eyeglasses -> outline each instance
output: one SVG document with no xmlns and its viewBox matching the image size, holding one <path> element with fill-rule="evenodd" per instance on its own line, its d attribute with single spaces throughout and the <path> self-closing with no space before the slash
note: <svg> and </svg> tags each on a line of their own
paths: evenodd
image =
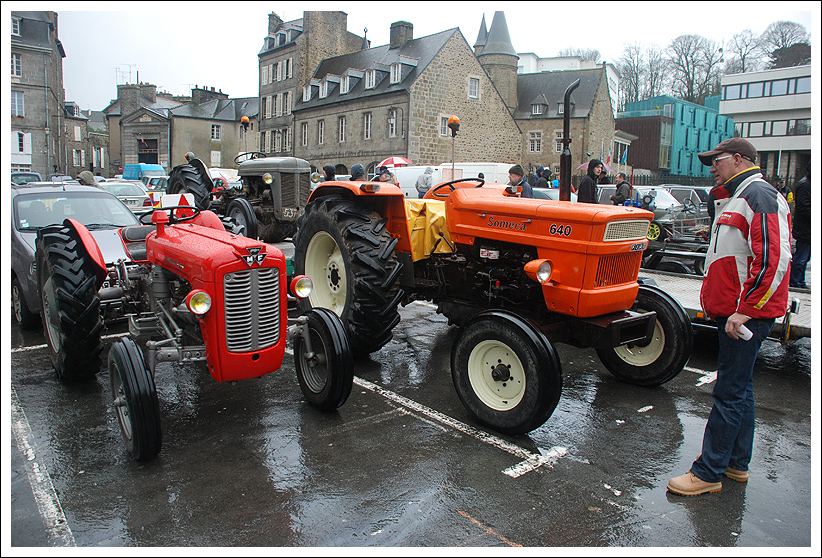
<svg viewBox="0 0 822 558">
<path fill-rule="evenodd" d="M 726 155 L 728 156 L 719 157 L 715 158 L 712 163 L 712 166 L 716 166 L 716 163 L 724 159 L 730 158 L 734 156 L 732 155 Z"/>
</svg>

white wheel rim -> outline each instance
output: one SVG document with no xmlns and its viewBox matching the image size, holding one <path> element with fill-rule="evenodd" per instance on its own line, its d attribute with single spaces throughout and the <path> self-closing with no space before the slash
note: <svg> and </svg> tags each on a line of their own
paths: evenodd
<svg viewBox="0 0 822 558">
<path fill-rule="evenodd" d="M 615 353 L 626 363 L 633 366 L 647 366 L 653 363 L 661 356 L 665 346 L 665 332 L 657 318 L 651 340 L 647 346 L 631 345 L 633 346 L 623 345 L 615 348 Z"/>
<path fill-rule="evenodd" d="M 342 253 L 333 237 L 329 234 L 321 231 L 315 234 L 310 241 L 306 251 L 305 262 L 305 272 L 314 284 L 314 288 L 308 299 L 313 307 L 322 307 L 330 309 L 340 317 L 345 307 L 347 290 L 346 271 Z"/>
<path fill-rule="evenodd" d="M 496 340 L 487 340 L 479 343 L 472 350 L 468 359 L 468 376 L 473 391 L 483 404 L 496 411 L 507 411 L 516 407 L 522 399 L 525 393 L 526 383 L 524 367 L 515 352 L 506 344 Z M 507 381 L 498 381 L 493 378 L 492 371 L 500 364 L 508 366 L 510 377 Z"/>
</svg>

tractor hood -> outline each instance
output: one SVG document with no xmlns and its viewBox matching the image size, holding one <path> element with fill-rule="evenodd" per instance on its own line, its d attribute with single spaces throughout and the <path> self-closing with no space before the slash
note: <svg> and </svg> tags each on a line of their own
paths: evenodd
<svg viewBox="0 0 822 558">
<path fill-rule="evenodd" d="M 270 173 L 303 173 L 310 174 L 311 170 L 310 164 L 305 160 L 293 157 L 264 157 L 266 158 L 251 159 L 240 163 L 238 172 L 239 176 L 260 176 L 267 172 Z"/>
</svg>

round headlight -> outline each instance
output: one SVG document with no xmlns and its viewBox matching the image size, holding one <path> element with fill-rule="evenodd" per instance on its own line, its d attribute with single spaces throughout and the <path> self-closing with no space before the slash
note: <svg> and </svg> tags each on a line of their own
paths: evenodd
<svg viewBox="0 0 822 558">
<path fill-rule="evenodd" d="M 211 298 L 205 291 L 197 290 L 198 291 L 193 291 L 187 296 L 185 301 L 186 305 L 191 312 L 197 315 L 203 315 L 211 308 Z"/>
<path fill-rule="evenodd" d="M 538 281 L 541 283 L 547 282 L 550 278 L 552 271 L 552 267 L 550 262 L 546 261 L 539 265 L 536 276 Z"/>
<path fill-rule="evenodd" d="M 267 172 L 263 174 L 262 178 L 265 184 L 270 185 L 273 181 L 273 177 L 269 172 L 268 174 Z"/>
<path fill-rule="evenodd" d="M 304 275 L 301 275 L 294 278 L 291 283 L 291 293 L 296 297 L 302 299 L 308 298 L 313 289 L 313 283 L 309 277 Z"/>
</svg>

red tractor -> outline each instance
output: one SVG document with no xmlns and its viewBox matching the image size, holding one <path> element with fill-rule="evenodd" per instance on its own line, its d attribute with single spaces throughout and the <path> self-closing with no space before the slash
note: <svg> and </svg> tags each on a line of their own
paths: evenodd
<svg viewBox="0 0 822 558">
<path fill-rule="evenodd" d="M 329 308 L 341 317 L 355 355 L 377 351 L 391 339 L 394 326 L 400 321 L 398 306 L 422 299 L 436 303 L 439 311 L 462 330 L 452 346 L 451 375 L 459 398 L 480 422 L 507 434 L 520 434 L 537 428 L 551 416 L 561 396 L 561 364 L 552 343 L 562 342 L 581 347 L 595 347 L 600 360 L 613 375 L 627 382 L 648 386 L 668 382 L 682 370 L 690 355 L 693 337 L 690 319 L 677 301 L 656 287 L 638 284 L 638 274 L 653 213 L 639 208 L 523 198 L 511 187 L 469 178 L 436 185 L 421 200 L 405 199 L 401 190 L 388 182 L 324 181 L 313 190 L 293 240 L 295 272 L 308 274 L 316 284 L 311 294 L 300 303 L 304 308 Z M 570 200 L 570 149 L 563 155 L 561 199 Z"/>
<path fill-rule="evenodd" d="M 129 336 L 113 343 L 107 357 L 114 408 L 130 455 L 137 460 L 151 459 L 161 448 L 160 412 L 154 378 L 158 362 L 201 363 L 216 381 L 233 381 L 263 376 L 281 368 L 287 341 L 292 342 L 299 385 L 309 404 L 322 410 L 335 410 L 347 400 L 354 380 L 351 353 L 341 320 L 332 312 L 318 308 L 293 318 L 288 317 L 287 288 L 295 298 L 307 296 L 312 286 L 307 276 L 295 276 L 287 286 L 285 255 L 276 247 L 226 231 L 219 216 L 186 205 L 152 211 L 149 222 L 112 231 L 132 261 L 106 262 L 94 237 L 85 226 L 72 219 L 40 230 L 37 240 L 37 272 L 44 328 L 55 369 L 63 380 L 91 378 L 100 368 L 103 345 L 101 341 L 100 289 L 131 290 L 130 299 L 143 301 L 140 312 L 128 314 Z"/>
</svg>

